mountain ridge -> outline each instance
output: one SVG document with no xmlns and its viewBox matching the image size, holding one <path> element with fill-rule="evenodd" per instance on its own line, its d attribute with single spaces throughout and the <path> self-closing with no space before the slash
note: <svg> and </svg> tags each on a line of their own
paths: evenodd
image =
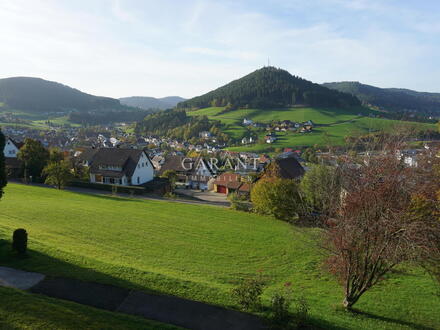
<svg viewBox="0 0 440 330">
<path fill-rule="evenodd" d="M 0 102 L 3 103 L 3 108 L 10 110 L 14 109 L 34 112 L 38 112 L 87 111 L 105 109 L 118 109 L 123 108 L 118 100 L 110 97 L 98 96 L 82 92 L 79 90 L 60 83 L 35 77 L 25 77 L 12 77 L 0 79 Z"/>
<path fill-rule="evenodd" d="M 202 108 L 212 106 L 226 106 L 229 108 L 247 107 L 264 109 L 264 108 L 287 107 L 298 104 L 305 105 L 327 107 L 350 107 L 360 105 L 360 101 L 355 97 L 349 94 L 329 89 L 325 87 L 294 75 L 285 70 L 273 67 L 264 67 L 228 83 L 207 93 L 179 103 L 177 108 Z"/>
<path fill-rule="evenodd" d="M 341 82 L 330 82 L 322 84 L 323 86 L 353 95 L 360 99 L 363 104 L 373 106 L 383 110 L 388 110 L 393 112 L 406 111 L 440 115 L 440 93 L 422 92 L 401 88 L 382 88 L 361 83 L 357 81 L 343 81 Z"/>
<path fill-rule="evenodd" d="M 174 108 L 178 103 L 187 100 L 179 96 L 169 96 L 158 98 L 147 96 L 129 96 L 131 97 L 126 97 L 118 98 L 121 104 L 133 107 L 135 107 L 147 110 L 153 109 L 157 109 L 164 110 L 170 108 Z"/>
</svg>

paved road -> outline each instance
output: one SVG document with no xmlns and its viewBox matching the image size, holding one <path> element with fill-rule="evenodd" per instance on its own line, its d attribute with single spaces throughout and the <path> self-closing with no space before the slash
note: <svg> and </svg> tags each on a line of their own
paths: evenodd
<svg viewBox="0 0 440 330">
<path fill-rule="evenodd" d="M 179 199 L 167 198 L 156 195 L 151 194 L 145 195 L 131 195 L 123 193 L 117 193 L 116 197 L 117 196 L 127 198 L 131 198 L 147 200 L 157 200 L 170 202 L 177 203 L 199 205 L 206 205 L 220 207 L 228 207 L 231 205 L 227 200 L 226 202 L 213 200 Z M 83 194 L 104 195 L 110 196 L 113 194 L 111 192 L 107 191 L 91 189 L 92 188 L 70 187 L 65 187 L 64 190 Z M 53 189 L 55 188 L 45 184 L 33 183 L 31 184 L 26 184 L 36 186 Z M 13 181 L 9 181 L 16 184 L 20 184 L 27 185 L 19 181 Z"/>
<path fill-rule="evenodd" d="M 0 285 L 22 289 L 26 289 L 33 293 L 41 294 L 52 297 L 111 311 L 140 316 L 149 319 L 190 329 L 203 330 L 252 330 L 267 329 L 262 321 L 256 316 L 207 304 L 171 296 L 151 294 L 119 287 L 65 278 L 48 277 L 42 274 L 26 272 L 6 267 L 0 267 Z"/>
</svg>

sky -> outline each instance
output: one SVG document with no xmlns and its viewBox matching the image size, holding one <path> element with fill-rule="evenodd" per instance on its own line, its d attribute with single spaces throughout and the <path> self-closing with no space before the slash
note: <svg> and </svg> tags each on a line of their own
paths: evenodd
<svg viewBox="0 0 440 330">
<path fill-rule="evenodd" d="M 31 76 L 59 82 L 92 94 L 114 97 L 121 97 L 137 95 L 158 97 L 177 95 L 188 98 L 205 93 L 268 64 L 285 69 L 293 74 L 318 83 L 336 81 L 356 81 L 381 87 L 400 87 L 421 91 L 440 92 L 440 0 L 183 0 L 0 0 L 0 78 L 16 76 Z"/>
</svg>

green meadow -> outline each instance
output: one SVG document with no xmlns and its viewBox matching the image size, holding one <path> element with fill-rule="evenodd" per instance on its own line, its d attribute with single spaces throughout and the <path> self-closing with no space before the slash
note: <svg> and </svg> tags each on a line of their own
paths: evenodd
<svg viewBox="0 0 440 330">
<path fill-rule="evenodd" d="M 299 228 L 271 218 L 216 207 L 130 199 L 98 195 L 89 195 L 46 188 L 9 184 L 0 203 L 0 257 L 3 264 L 22 269 L 139 289 L 146 291 L 173 295 L 236 309 L 236 302 L 231 297 L 231 290 L 240 279 L 251 277 L 260 272 L 267 278 L 268 284 L 263 296 L 263 303 L 268 306 L 272 294 L 283 287 L 286 282 L 291 282 L 295 294 L 305 296 L 310 306 L 311 323 L 322 328 L 331 329 L 440 329 L 440 298 L 434 281 L 419 269 L 406 265 L 399 268 L 385 281 L 364 295 L 356 306 L 361 313 L 353 314 L 338 309 L 342 299 L 342 289 L 322 266 L 323 255 L 316 245 L 316 229 Z M 11 257 L 9 242 L 15 228 L 25 228 L 29 234 L 30 257 L 25 260 Z M 48 304 L 57 304 L 51 299 Z"/>
<path fill-rule="evenodd" d="M 221 114 L 223 107 L 211 107 L 188 112 L 192 116 L 199 116 L 204 115 L 213 120 L 219 120 L 226 126 L 224 132 L 236 139 L 240 139 L 250 133 L 242 124 L 244 118 L 251 119 L 255 122 L 268 124 L 272 121 L 289 120 L 297 122 L 313 121 L 316 125 L 311 133 L 277 132 L 277 142 L 270 144 L 263 143 L 228 148 L 229 150 L 263 152 L 276 148 L 308 146 L 344 145 L 346 136 L 354 136 L 380 130 L 388 130 L 402 126 L 420 130 L 435 129 L 435 124 L 429 124 L 392 120 L 381 118 L 369 117 L 380 113 L 365 108 L 343 109 L 301 108 L 275 109 L 268 110 L 256 109 L 240 109 Z M 263 130 L 249 129 L 261 139 L 265 134 Z"/>
</svg>

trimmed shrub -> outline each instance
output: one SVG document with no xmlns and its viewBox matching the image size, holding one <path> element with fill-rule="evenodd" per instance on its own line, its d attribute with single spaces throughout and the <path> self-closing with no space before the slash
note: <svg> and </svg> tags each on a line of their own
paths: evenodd
<svg viewBox="0 0 440 330">
<path fill-rule="evenodd" d="M 27 248 L 28 235 L 25 229 L 19 228 L 21 229 L 16 229 L 13 233 L 12 247 L 17 253 L 22 254 L 20 255 L 26 254 Z"/>
</svg>

